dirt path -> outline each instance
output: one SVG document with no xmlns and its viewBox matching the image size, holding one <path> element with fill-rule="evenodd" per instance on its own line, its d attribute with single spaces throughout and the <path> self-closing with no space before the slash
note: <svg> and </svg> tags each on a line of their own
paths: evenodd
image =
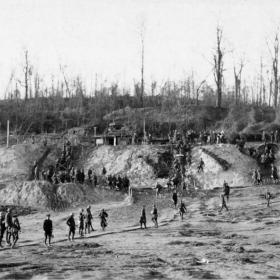
<svg viewBox="0 0 280 280">
<path fill-rule="evenodd" d="M 158 229 L 152 228 L 149 215 L 149 229 L 145 230 L 137 229 L 139 212 L 144 202 L 150 210 L 154 199 L 149 192 L 137 196 L 134 204 L 112 205 L 110 209 L 111 217 L 108 232 L 103 233 L 99 230 L 89 238 L 79 239 L 72 243 L 61 240 L 48 249 L 42 245 L 24 246 L 16 249 L 0 251 L 0 275 L 1 279 L 64 279 L 203 279 L 279 279 L 280 240 L 279 235 L 279 225 L 280 203 L 273 203 L 271 208 L 266 207 L 261 196 L 266 188 L 233 188 L 229 204 L 230 212 L 218 212 L 220 203 L 219 190 L 214 190 L 203 193 L 197 198 L 186 198 L 188 211 L 184 221 L 180 221 L 178 214 L 171 206 L 169 196 L 158 201 L 161 225 Z M 278 186 L 269 186 L 270 191 L 278 196 Z M 36 215 L 28 221 L 36 227 Z M 65 224 L 61 228 L 65 233 Z M 21 243 L 25 240 L 22 234 Z"/>
</svg>

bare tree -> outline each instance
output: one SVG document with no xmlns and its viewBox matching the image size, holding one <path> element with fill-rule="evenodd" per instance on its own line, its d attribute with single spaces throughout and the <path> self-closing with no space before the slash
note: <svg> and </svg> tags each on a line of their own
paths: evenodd
<svg viewBox="0 0 280 280">
<path fill-rule="evenodd" d="M 264 69 L 263 60 L 261 56 L 260 61 L 260 96 L 261 104 L 265 104 L 266 100 L 265 92 L 265 88 L 263 76 L 263 67 Z"/>
<path fill-rule="evenodd" d="M 201 88 L 206 81 L 207 80 L 205 80 L 201 81 L 201 82 L 197 88 L 196 91 L 196 106 L 200 105 L 199 104 L 199 93 Z"/>
<path fill-rule="evenodd" d="M 154 80 L 151 84 L 151 94 L 153 97 L 157 86 L 157 82 L 155 81 Z"/>
<path fill-rule="evenodd" d="M 140 102 L 140 106 L 143 107 L 144 107 L 144 101 L 143 103 L 144 95 L 144 25 L 142 25 L 141 36 L 141 89 Z"/>
<path fill-rule="evenodd" d="M 216 31 L 217 41 L 216 52 L 214 55 L 214 75 L 215 81 L 217 88 L 217 100 L 216 104 L 218 108 L 220 108 L 222 103 L 222 90 L 223 72 L 224 70 L 223 66 L 223 62 L 224 52 L 221 45 L 222 43 L 222 37 L 223 33 L 221 28 L 218 26 Z"/>
<path fill-rule="evenodd" d="M 8 93 L 10 87 L 13 79 L 14 79 L 14 69 L 11 73 L 10 77 L 5 90 L 4 94 L 4 98 L 6 101 L 7 95 L 8 94 L 8 98 L 11 98 L 12 100 L 13 94 L 14 93 L 9 94 Z"/>
<path fill-rule="evenodd" d="M 279 82 L 278 71 L 278 59 L 279 47 L 278 32 L 276 32 L 274 40 L 273 50 L 272 52 L 268 44 L 269 43 L 267 43 L 269 51 L 271 56 L 272 62 L 273 81 L 274 88 L 273 95 L 273 104 L 275 108 L 277 107 L 278 103 L 278 86 Z"/>
<path fill-rule="evenodd" d="M 267 70 L 266 72 L 267 76 L 266 74 L 267 87 L 269 91 L 268 101 L 268 105 L 269 107 L 271 106 L 271 102 L 273 90 L 272 91 L 273 85 L 273 77 L 272 79 L 271 74 L 269 70 Z"/>
<path fill-rule="evenodd" d="M 28 50 L 25 50 L 25 63 L 24 68 L 25 84 L 24 83 L 25 91 L 25 100 L 29 99 L 28 98 L 29 90 L 29 76 L 33 75 L 32 74 L 32 69 L 29 63 L 28 54 Z"/>
<path fill-rule="evenodd" d="M 278 34 L 276 34 L 274 44 L 274 50 L 273 65 L 274 83 L 274 107 L 276 108 L 278 104 L 277 105 L 278 101 L 278 59 L 279 45 Z"/>
<path fill-rule="evenodd" d="M 66 91 L 68 95 L 68 98 L 70 98 L 71 94 L 70 87 L 69 89 L 69 84 L 65 74 L 64 68 L 60 63 L 60 69 L 61 73 L 62 73 L 66 88 Z"/>
<path fill-rule="evenodd" d="M 241 60 L 238 71 L 234 65 L 234 73 L 235 89 L 235 104 L 237 105 L 239 102 L 241 94 L 241 80 L 242 72 L 244 65 L 243 60 Z"/>
<path fill-rule="evenodd" d="M 35 74 L 34 81 L 34 95 L 36 99 L 39 97 L 40 85 L 40 78 L 38 72 Z"/>
</svg>

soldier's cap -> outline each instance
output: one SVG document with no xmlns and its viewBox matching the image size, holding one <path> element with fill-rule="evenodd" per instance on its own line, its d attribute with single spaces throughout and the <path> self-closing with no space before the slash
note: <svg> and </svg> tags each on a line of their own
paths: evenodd
<svg viewBox="0 0 280 280">
<path fill-rule="evenodd" d="M 18 217 L 18 215 L 16 214 L 14 214 L 13 217 Z"/>
<path fill-rule="evenodd" d="M 50 214 L 49 213 L 45 216 L 50 217 Z"/>
</svg>

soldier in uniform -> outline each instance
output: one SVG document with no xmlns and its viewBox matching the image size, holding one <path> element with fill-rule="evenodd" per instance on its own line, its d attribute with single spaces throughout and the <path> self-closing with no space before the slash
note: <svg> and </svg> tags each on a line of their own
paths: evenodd
<svg viewBox="0 0 280 280">
<path fill-rule="evenodd" d="M 67 222 L 68 228 L 69 226 L 68 240 L 71 241 L 71 240 L 74 241 L 75 233 L 76 226 L 75 224 L 74 213 L 71 213 L 70 217 L 68 218 L 66 224 Z"/>
<path fill-rule="evenodd" d="M 140 221 L 140 226 L 142 230 L 143 227 L 143 225 L 146 230 L 146 212 L 145 207 L 144 205 L 141 212 Z"/>
<path fill-rule="evenodd" d="M 46 246 L 50 246 L 51 245 L 51 241 L 53 230 L 52 220 L 50 218 L 50 214 L 47 214 L 47 218 L 44 222 L 43 227 L 45 234 L 45 244 Z M 48 240 L 48 245 L 47 243 Z"/>
</svg>

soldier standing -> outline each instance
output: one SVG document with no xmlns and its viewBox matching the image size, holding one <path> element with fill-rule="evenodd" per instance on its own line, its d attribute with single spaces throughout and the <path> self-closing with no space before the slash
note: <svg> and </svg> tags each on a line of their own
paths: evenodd
<svg viewBox="0 0 280 280">
<path fill-rule="evenodd" d="M 13 224 L 11 211 L 8 207 L 7 212 L 5 216 L 5 220 L 6 236 L 6 241 L 8 245 L 11 245 L 11 237 Z"/>
<path fill-rule="evenodd" d="M 180 207 L 179 208 L 181 219 L 182 220 L 183 220 L 183 216 L 186 212 L 187 210 L 185 205 L 183 201 L 181 199 Z"/>
<path fill-rule="evenodd" d="M 76 227 L 74 217 L 74 213 L 71 213 L 70 217 L 66 220 L 68 221 L 66 222 L 69 228 L 68 240 L 71 241 L 71 240 L 74 241 L 75 231 Z"/>
<path fill-rule="evenodd" d="M 152 212 L 152 220 L 154 223 L 156 228 L 158 228 L 158 220 L 157 222 L 158 218 L 158 211 L 156 207 L 156 205 L 154 205 Z"/>
<path fill-rule="evenodd" d="M 0 247 L 2 247 L 2 242 L 5 232 L 6 229 L 5 224 L 5 214 L 2 212 L 0 212 Z"/>
<path fill-rule="evenodd" d="M 146 230 L 146 212 L 145 207 L 144 205 L 141 212 L 140 221 L 140 226 L 142 230 L 143 227 L 143 225 Z"/>
<path fill-rule="evenodd" d="M 88 230 L 88 235 L 92 229 L 93 232 L 94 230 L 92 226 L 92 221 L 93 217 L 91 212 L 91 208 L 90 205 L 89 205 L 86 210 L 85 225 L 85 234 Z"/>
<path fill-rule="evenodd" d="M 51 241 L 53 229 L 52 220 L 50 218 L 50 214 L 47 214 L 47 218 L 44 222 L 43 227 L 45 234 L 45 244 L 46 246 L 50 246 L 51 245 Z M 47 243 L 48 240 L 48 245 Z"/>
<path fill-rule="evenodd" d="M 84 209 L 81 209 L 81 211 L 79 217 L 79 233 L 82 238 L 84 235 L 84 222 L 85 220 Z"/>
</svg>

